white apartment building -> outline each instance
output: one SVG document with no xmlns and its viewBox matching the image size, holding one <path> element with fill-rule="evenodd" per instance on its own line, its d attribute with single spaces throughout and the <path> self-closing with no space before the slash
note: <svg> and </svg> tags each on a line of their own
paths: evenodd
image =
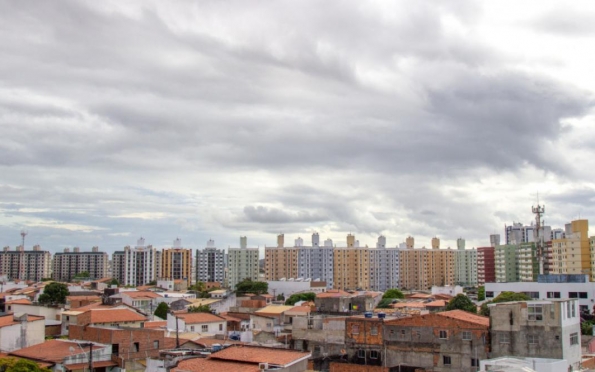
<svg viewBox="0 0 595 372">
<path fill-rule="evenodd" d="M 247 237 L 243 237 L 240 237 L 240 248 L 228 248 L 228 254 L 227 281 L 229 288 L 234 289 L 238 283 L 249 277 L 252 281 L 258 281 L 259 269 L 259 248 L 247 248 Z"/>
<path fill-rule="evenodd" d="M 465 240 L 460 237 L 457 241 L 457 249 L 455 252 L 454 262 L 455 266 L 454 278 L 455 276 L 454 282 L 459 285 L 466 286 L 476 286 L 478 282 L 477 251 L 475 248 L 469 250 L 465 249 Z"/>
<path fill-rule="evenodd" d="M 379 291 L 383 292 L 390 289 L 399 287 L 400 273 L 400 256 L 401 250 L 397 248 L 386 248 L 386 237 L 380 236 L 377 241 L 376 249 L 370 249 L 370 289 L 374 291 Z"/>
<path fill-rule="evenodd" d="M 196 282 L 218 282 L 223 285 L 225 281 L 225 263 L 226 259 L 224 250 L 216 248 L 214 240 L 209 240 L 205 249 L 196 249 Z"/>
<path fill-rule="evenodd" d="M 133 248 L 126 246 L 123 251 L 114 252 L 113 257 L 113 273 L 115 278 L 123 285 L 128 285 L 137 286 L 146 284 L 161 277 L 160 269 L 161 267 L 161 252 L 156 249 L 151 245 L 145 245 L 145 239 L 141 237 L 137 242 L 137 245 Z"/>
</svg>

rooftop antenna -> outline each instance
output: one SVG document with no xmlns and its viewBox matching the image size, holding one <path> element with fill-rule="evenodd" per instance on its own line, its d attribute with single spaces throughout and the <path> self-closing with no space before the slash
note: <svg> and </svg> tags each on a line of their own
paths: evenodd
<svg viewBox="0 0 595 372">
<path fill-rule="evenodd" d="M 24 251 L 25 247 L 25 238 L 28 233 L 26 230 L 21 230 L 20 234 L 22 238 L 22 248 Z"/>
<path fill-rule="evenodd" d="M 537 251 L 537 255 L 539 262 L 539 274 L 545 274 L 544 269 L 545 249 L 544 245 L 542 227 L 543 225 L 542 216 L 545 212 L 545 206 L 539 204 L 539 198 L 537 193 L 538 202 L 536 206 L 532 206 L 532 213 L 535 214 L 536 224 L 534 232 L 534 240 L 536 244 Z"/>
</svg>

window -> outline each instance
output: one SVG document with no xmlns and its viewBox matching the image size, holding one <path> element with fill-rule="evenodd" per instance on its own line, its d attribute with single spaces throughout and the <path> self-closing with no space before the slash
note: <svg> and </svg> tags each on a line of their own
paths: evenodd
<svg viewBox="0 0 595 372">
<path fill-rule="evenodd" d="M 219 324 L 219 331 L 223 331 L 223 324 Z"/>
<path fill-rule="evenodd" d="M 500 334 L 499 337 L 499 343 L 503 343 L 506 344 L 510 343 L 510 339 L 509 334 Z"/>
<path fill-rule="evenodd" d="M 494 296 L 494 292 L 492 291 L 486 291 L 485 293 L 485 297 L 488 298 L 493 298 Z"/>
<path fill-rule="evenodd" d="M 159 341 L 157 340 L 156 339 L 153 343 L 153 348 L 155 349 L 159 349 Z"/>
<path fill-rule="evenodd" d="M 451 365 L 451 357 L 449 356 L 443 356 L 443 365 Z"/>
<path fill-rule="evenodd" d="M 365 350 L 360 349 L 359 351 L 358 349 L 357 356 L 359 358 L 365 358 Z"/>
<path fill-rule="evenodd" d="M 539 292 L 522 292 L 531 298 L 534 299 L 538 299 L 539 297 Z"/>
<path fill-rule="evenodd" d="M 543 319 L 543 309 L 541 304 L 529 304 L 528 307 L 528 320 L 538 321 L 542 321 Z"/>
<path fill-rule="evenodd" d="M 470 340 L 472 339 L 472 335 L 470 331 L 463 331 L 462 334 L 462 339 L 465 340 Z"/>
<path fill-rule="evenodd" d="M 474 358 L 471 358 L 471 367 L 479 367 L 479 360 Z"/>
<path fill-rule="evenodd" d="M 195 327 L 194 326 L 190 326 L 191 333 L 192 332 L 196 331 L 195 330 Z"/>
<path fill-rule="evenodd" d="M 577 332 L 570 334 L 570 344 L 573 345 L 578 345 L 579 343 L 579 337 Z"/>
<path fill-rule="evenodd" d="M 547 298 L 560 298 L 560 292 L 547 292 Z"/>
<path fill-rule="evenodd" d="M 378 327 L 376 326 L 372 326 L 370 330 L 370 334 L 373 335 L 378 335 Z"/>
<path fill-rule="evenodd" d="M 352 324 L 352 334 L 359 334 L 359 325 L 354 324 L 353 326 Z"/>
<path fill-rule="evenodd" d="M 538 344 L 538 336 L 533 334 L 528 334 L 527 336 L 527 340 L 528 344 Z"/>
<path fill-rule="evenodd" d="M 442 339 L 447 339 L 448 337 L 448 332 L 444 330 L 440 330 L 439 333 L 439 338 Z"/>
<path fill-rule="evenodd" d="M 375 350 L 371 350 L 370 353 L 370 359 L 378 359 L 379 357 L 379 352 Z"/>
<path fill-rule="evenodd" d="M 208 325 L 202 325 L 201 327 L 201 331 L 203 332 L 207 332 L 208 330 Z"/>
<path fill-rule="evenodd" d="M 134 342 L 132 346 L 132 352 L 139 352 L 139 342 Z"/>
</svg>

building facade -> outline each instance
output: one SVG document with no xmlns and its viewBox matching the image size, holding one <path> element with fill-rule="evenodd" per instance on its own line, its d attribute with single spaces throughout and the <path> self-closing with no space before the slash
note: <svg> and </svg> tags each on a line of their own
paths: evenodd
<svg viewBox="0 0 595 372">
<path fill-rule="evenodd" d="M 183 248 L 180 239 L 176 239 L 172 248 L 163 250 L 161 254 L 161 262 L 160 279 L 178 280 L 182 280 L 186 281 L 188 286 L 190 286 L 192 278 L 192 250 Z"/>
<path fill-rule="evenodd" d="M 9 247 L 5 247 L 0 254 L 0 275 L 6 275 L 9 280 L 23 280 L 40 281 L 44 278 L 49 278 L 51 273 L 51 255 L 49 251 L 43 251 L 39 245 L 35 245 L 32 250 L 24 250 L 23 246 L 18 246 L 15 251 L 11 251 Z"/>
<path fill-rule="evenodd" d="M 495 248 L 492 246 L 488 247 L 477 247 L 477 269 L 478 285 L 484 285 L 485 283 L 494 282 L 496 281 L 495 272 L 495 259 L 494 254 Z"/>
<path fill-rule="evenodd" d="M 230 289 L 235 289 L 236 285 L 247 278 L 251 279 L 253 281 L 258 281 L 259 269 L 259 248 L 247 248 L 247 237 L 240 237 L 240 248 L 228 248 L 228 275 L 227 282 Z"/>
<path fill-rule="evenodd" d="M 478 262 L 477 251 L 475 248 L 471 249 L 465 249 L 465 240 L 460 237 L 457 241 L 457 249 L 454 253 L 454 259 L 455 265 L 454 278 L 455 284 L 463 286 L 477 286 L 478 280 Z"/>
<path fill-rule="evenodd" d="M 399 288 L 406 289 L 430 290 L 432 286 L 440 286 L 453 285 L 455 278 L 455 259 L 454 250 L 450 249 L 440 249 L 439 244 L 434 243 L 434 248 L 430 249 L 424 248 L 411 248 L 401 249 L 400 258 L 401 262 L 400 279 L 401 284 Z"/>
<path fill-rule="evenodd" d="M 213 240 L 209 240 L 206 247 L 203 249 L 197 249 L 196 254 L 196 282 L 217 282 L 224 285 L 225 279 L 225 263 L 226 259 L 224 250 L 216 248 Z"/>
<path fill-rule="evenodd" d="M 518 260 L 517 253 L 518 245 L 501 245 L 495 247 L 494 255 L 495 259 L 495 270 L 496 282 L 519 282 L 518 269 Z"/>
<path fill-rule="evenodd" d="M 161 251 L 157 250 L 150 245 L 145 245 L 145 239 L 141 237 L 137 242 L 137 246 L 133 248 L 127 246 L 124 248 L 123 255 L 116 251 L 113 256 L 113 265 L 114 275 L 122 285 L 140 286 L 156 280 L 161 277 L 160 268 L 161 270 Z M 118 270 L 124 271 L 118 275 Z M 118 276 L 122 276 L 122 280 L 118 279 Z"/>
<path fill-rule="evenodd" d="M 588 232 L 588 220 L 576 220 L 566 225 L 565 238 L 552 240 L 552 257 L 551 272 L 561 274 L 590 274 L 593 280 L 595 277 L 591 263 L 591 253 Z"/>
<path fill-rule="evenodd" d="M 88 272 L 91 279 L 99 279 L 107 277 L 108 273 L 108 267 L 109 259 L 108 254 L 104 252 L 99 252 L 99 247 L 93 247 L 91 252 L 81 252 L 78 247 L 74 247 L 71 252 L 69 248 L 65 248 L 63 252 L 55 253 L 53 260 L 53 272 L 52 276 L 54 280 L 67 282 L 72 280 L 78 273 Z"/>
<path fill-rule="evenodd" d="M 377 241 L 376 248 L 369 250 L 370 254 L 370 290 L 383 292 L 389 289 L 398 288 L 400 283 L 400 264 L 401 266 L 400 256 L 401 250 L 397 248 L 386 248 L 386 239 L 384 236 L 380 236 Z"/>
</svg>

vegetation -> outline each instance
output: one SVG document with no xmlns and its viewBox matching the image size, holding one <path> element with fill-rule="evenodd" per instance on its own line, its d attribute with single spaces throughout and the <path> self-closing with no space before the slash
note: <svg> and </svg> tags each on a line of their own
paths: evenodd
<svg viewBox="0 0 595 372">
<path fill-rule="evenodd" d="M 197 298 L 209 298 L 211 297 L 210 292 L 211 292 L 218 289 L 219 288 L 213 287 L 207 290 L 205 283 L 201 281 L 200 281 L 195 284 L 191 286 L 190 286 L 189 290 L 194 291 L 196 294 Z"/>
<path fill-rule="evenodd" d="M 90 273 L 87 271 L 82 271 L 84 272 L 77 273 L 74 278 L 90 278 Z"/>
<path fill-rule="evenodd" d="M 529 301 L 532 299 L 528 295 L 518 292 L 504 291 L 499 295 L 491 301 L 485 303 L 481 306 L 480 313 L 482 315 L 489 316 L 490 314 L 488 304 L 493 303 L 509 302 L 516 301 Z"/>
<path fill-rule="evenodd" d="M 188 312 L 191 313 L 196 313 L 200 312 L 211 313 L 212 310 L 211 309 L 209 305 L 199 305 L 197 306 L 189 306 L 188 308 Z"/>
<path fill-rule="evenodd" d="M 114 278 L 112 278 L 112 279 L 109 283 L 109 285 L 112 285 L 119 286 L 120 284 L 118 280 Z"/>
<path fill-rule="evenodd" d="M 581 334 L 584 335 L 589 335 L 589 336 L 593 335 L 593 329 L 594 321 L 592 320 L 586 320 L 581 323 Z"/>
<path fill-rule="evenodd" d="M 478 301 L 482 301 L 485 300 L 485 286 L 479 286 L 477 292 L 477 299 Z"/>
<path fill-rule="evenodd" d="M 45 368 L 41 368 L 38 364 L 32 361 L 25 359 L 20 359 L 9 357 L 0 359 L 0 372 L 50 372 L 50 369 Z"/>
<path fill-rule="evenodd" d="M 387 299 L 382 299 L 377 306 L 377 308 L 385 309 L 391 307 L 390 305 L 397 302 L 397 299 L 385 298 Z"/>
<path fill-rule="evenodd" d="M 276 300 L 279 301 L 285 301 L 285 297 L 283 293 L 278 295 L 277 294 Z"/>
<path fill-rule="evenodd" d="M 66 284 L 57 282 L 53 282 L 46 285 L 43 292 L 39 297 L 38 302 L 44 305 L 51 305 L 66 304 L 66 298 L 69 294 L 68 288 Z"/>
<path fill-rule="evenodd" d="M 153 280 L 145 284 L 147 286 L 153 286 L 157 285 L 157 281 L 155 280 Z"/>
<path fill-rule="evenodd" d="M 392 288 L 394 289 L 388 289 L 388 290 L 384 292 L 382 299 L 402 299 L 404 298 L 404 294 L 398 289 L 396 288 Z"/>
<path fill-rule="evenodd" d="M 477 306 L 464 294 L 459 294 L 451 299 L 447 305 L 445 310 L 455 310 L 457 309 L 476 314 L 477 312 Z"/>
<path fill-rule="evenodd" d="M 316 297 L 316 294 L 312 292 L 308 292 L 304 293 L 297 293 L 292 295 L 285 301 L 285 305 L 292 306 L 296 303 L 300 301 L 314 301 Z"/>
<path fill-rule="evenodd" d="M 157 307 L 154 313 L 154 315 L 162 319 L 167 319 L 167 315 L 169 311 L 169 307 L 166 302 L 161 302 Z"/>
<path fill-rule="evenodd" d="M 246 279 L 236 285 L 236 292 L 239 294 L 249 293 L 260 294 L 264 294 L 268 293 L 268 282 L 253 281 L 247 277 Z"/>
</svg>

